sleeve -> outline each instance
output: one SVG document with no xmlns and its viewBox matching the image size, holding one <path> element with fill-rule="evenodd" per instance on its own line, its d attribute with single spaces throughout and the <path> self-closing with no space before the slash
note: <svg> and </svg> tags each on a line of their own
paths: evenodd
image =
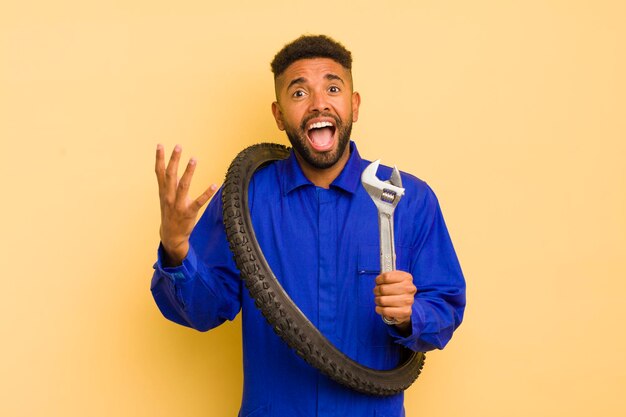
<svg viewBox="0 0 626 417">
<path fill-rule="evenodd" d="M 226 320 L 233 320 L 241 308 L 241 280 L 228 245 L 222 219 L 221 188 L 213 198 L 191 234 L 189 251 L 181 266 L 171 268 L 163 266 L 164 253 L 162 245 L 159 245 L 157 261 L 154 265 L 154 272 L 151 283 L 151 292 L 156 303 L 163 315 L 168 319 L 179 324 L 203 331 L 216 327 Z"/>
<path fill-rule="evenodd" d="M 412 333 L 404 338 L 394 328 L 392 332 L 395 342 L 415 351 L 426 351 L 444 348 L 462 321 L 466 302 L 466 289 L 465 280 L 453 246 L 438 202 L 434 193 L 429 187 L 421 209 L 426 214 L 424 226 L 415 228 L 421 231 L 416 238 L 412 260 L 411 271 L 417 291 L 412 309 Z"/>
</svg>

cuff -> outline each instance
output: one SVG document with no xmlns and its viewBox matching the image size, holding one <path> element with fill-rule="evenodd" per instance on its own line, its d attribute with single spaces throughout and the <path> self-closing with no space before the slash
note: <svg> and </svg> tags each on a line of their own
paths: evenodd
<svg viewBox="0 0 626 417">
<path fill-rule="evenodd" d="M 411 330 L 410 334 L 406 335 L 401 334 L 399 330 L 394 326 L 389 326 L 389 330 L 394 342 L 414 351 L 416 350 L 418 339 L 422 332 L 423 331 L 424 315 L 423 311 L 416 299 L 412 307 L 411 324 Z"/>
<path fill-rule="evenodd" d="M 174 282 L 178 281 L 179 282 L 188 280 L 196 274 L 197 270 L 197 257 L 191 245 L 188 252 L 181 265 L 174 267 L 165 267 L 163 261 L 166 256 L 165 251 L 161 243 L 159 244 L 157 260 L 153 267 L 159 275 L 164 276 Z"/>
</svg>

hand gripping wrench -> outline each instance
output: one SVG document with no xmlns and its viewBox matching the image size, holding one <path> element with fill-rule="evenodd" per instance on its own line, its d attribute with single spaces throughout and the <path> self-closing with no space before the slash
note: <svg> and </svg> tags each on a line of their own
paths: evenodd
<svg viewBox="0 0 626 417">
<path fill-rule="evenodd" d="M 401 178 L 398 169 L 394 167 L 390 179 L 386 181 L 380 180 L 376 175 L 381 160 L 376 160 L 366 167 L 361 176 L 361 180 L 364 187 L 376 205 L 378 212 L 380 240 L 381 273 L 395 270 L 396 264 L 396 259 L 394 241 L 394 232 L 393 215 L 396 207 L 405 190 L 402 186 Z M 389 325 L 398 323 L 394 318 L 390 318 L 383 316 L 382 318 L 385 323 Z"/>
</svg>

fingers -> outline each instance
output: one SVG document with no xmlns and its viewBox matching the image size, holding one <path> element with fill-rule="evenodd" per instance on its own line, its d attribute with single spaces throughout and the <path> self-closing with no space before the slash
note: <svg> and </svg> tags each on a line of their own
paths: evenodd
<svg viewBox="0 0 626 417">
<path fill-rule="evenodd" d="M 202 193 L 192 204 L 192 208 L 196 211 L 200 210 L 202 206 L 208 202 L 215 193 L 218 187 L 214 184 L 212 184 L 209 188 Z"/>
<path fill-rule="evenodd" d="M 398 270 L 393 271 L 385 272 L 381 274 L 376 277 L 376 285 L 399 283 L 400 282 L 409 280 L 412 281 L 412 275 L 407 272 Z"/>
<path fill-rule="evenodd" d="M 400 294 L 402 295 L 397 295 L 381 296 L 375 297 L 375 305 L 383 307 L 404 307 L 409 306 L 409 307 L 413 304 L 414 300 L 413 294 Z"/>
<path fill-rule="evenodd" d="M 411 307 L 386 307 L 376 306 L 375 310 L 377 314 L 381 315 L 381 316 L 396 320 L 397 324 L 401 324 L 409 322 L 411 318 L 412 311 Z"/>
<path fill-rule="evenodd" d="M 196 158 L 191 158 L 188 163 L 182 176 L 178 180 L 177 175 L 182 152 L 182 146 L 176 145 L 170 157 L 167 167 L 165 167 L 164 155 L 165 151 L 162 144 L 158 144 L 156 152 L 155 170 L 159 187 L 159 194 L 161 198 L 161 203 L 186 212 L 189 208 L 193 212 L 198 212 L 211 198 L 215 193 L 218 187 L 214 183 L 199 196 L 199 197 L 192 201 L 187 198 L 197 163 Z"/>
<path fill-rule="evenodd" d="M 374 296 L 390 296 L 408 294 L 413 295 L 416 293 L 416 289 L 413 284 L 405 283 L 401 283 L 397 284 L 391 284 L 377 285 L 374 289 Z"/>
<path fill-rule="evenodd" d="M 396 319 L 400 321 L 404 321 L 411 316 L 412 311 L 411 307 L 394 307 L 376 306 L 375 310 L 377 314 L 387 317 Z"/>
<path fill-rule="evenodd" d="M 183 174 L 178 183 L 176 198 L 176 204 L 182 207 L 187 205 L 187 198 L 194 171 L 198 161 L 194 158 L 191 158 Z M 204 204 L 206 204 L 215 193 L 218 185 L 212 184 L 197 198 L 189 204 L 190 209 L 196 214 L 201 209 Z"/>
<path fill-rule="evenodd" d="M 374 294 L 377 296 L 389 296 L 409 294 L 412 297 L 417 291 L 417 289 L 413 283 L 413 278 L 411 274 L 401 271 L 390 271 L 392 272 L 387 272 L 380 275 L 376 278 L 376 285 L 374 289 Z"/>
<path fill-rule="evenodd" d="M 179 205 L 183 204 L 186 200 L 188 193 L 191 181 L 197 162 L 195 158 L 191 158 L 187 165 L 185 170 L 183 174 L 178 182 L 176 194 L 176 203 Z"/>
<path fill-rule="evenodd" d="M 165 179 L 164 155 L 164 149 L 162 144 L 158 144 L 156 149 L 155 168 L 155 172 L 157 177 L 157 181 L 159 186 L 159 192 L 163 188 Z"/>
<path fill-rule="evenodd" d="M 175 194 L 178 180 L 177 179 L 178 166 L 182 150 L 181 145 L 176 145 L 172 153 L 165 172 L 165 191 L 167 196 L 171 199 L 175 199 Z"/>
<path fill-rule="evenodd" d="M 395 319 L 400 325 L 410 321 L 413 306 L 417 289 L 413 283 L 413 278 L 411 274 L 401 271 L 391 271 L 379 275 L 376 279 L 376 285 L 374 289 L 375 301 L 376 306 L 375 311 L 382 316 Z"/>
</svg>

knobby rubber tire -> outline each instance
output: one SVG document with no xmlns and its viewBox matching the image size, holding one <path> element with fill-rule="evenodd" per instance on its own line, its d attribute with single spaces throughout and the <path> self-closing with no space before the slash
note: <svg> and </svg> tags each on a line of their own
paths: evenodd
<svg viewBox="0 0 626 417">
<path fill-rule="evenodd" d="M 372 395 L 384 396 L 396 394 L 408 388 L 418 377 L 424 364 L 425 356 L 423 352 L 415 352 L 405 349 L 405 360 L 393 370 L 377 370 L 362 365 L 348 357 L 335 347 L 308 319 L 288 296 L 271 270 L 256 239 L 251 219 L 248 202 L 248 187 L 250 179 L 257 169 L 268 162 L 287 158 L 291 149 L 279 144 L 263 143 L 248 147 L 238 154 L 231 164 L 227 172 L 222 195 L 224 223 L 229 245 L 242 278 L 251 296 L 273 330 L 305 361 L 334 380 L 357 391 Z"/>
</svg>

